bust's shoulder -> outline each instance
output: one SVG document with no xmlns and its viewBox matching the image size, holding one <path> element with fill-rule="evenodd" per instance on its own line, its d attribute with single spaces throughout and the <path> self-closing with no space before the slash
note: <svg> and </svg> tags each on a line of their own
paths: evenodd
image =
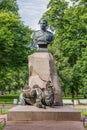
<svg viewBox="0 0 87 130">
<path fill-rule="evenodd" d="M 37 33 L 41 32 L 41 30 L 35 30 L 37 31 L 32 32 L 36 34 Z"/>
<path fill-rule="evenodd" d="M 54 34 L 50 31 L 48 30 L 45 32 L 52 34 Z"/>
<path fill-rule="evenodd" d="M 37 30 L 33 32 L 33 35 L 36 36 L 40 34 L 41 32 L 41 30 Z"/>
<path fill-rule="evenodd" d="M 31 38 L 35 37 L 40 31 L 41 30 L 36 30 L 35 32 L 34 30 L 31 36 Z"/>
<path fill-rule="evenodd" d="M 53 36 L 53 33 L 52 32 L 47 30 L 47 33 L 52 36 Z"/>
</svg>

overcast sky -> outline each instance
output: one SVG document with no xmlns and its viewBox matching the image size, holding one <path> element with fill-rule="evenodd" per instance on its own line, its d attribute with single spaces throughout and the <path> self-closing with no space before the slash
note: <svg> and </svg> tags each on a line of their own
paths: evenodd
<svg viewBox="0 0 87 130">
<path fill-rule="evenodd" d="M 47 7 L 46 9 L 48 3 L 49 3 L 50 0 L 17 0 L 17 1 L 19 8 L 19 13 L 21 17 L 23 22 L 24 22 L 24 24 L 29 26 L 31 28 L 35 30 L 39 28 L 38 22 L 42 16 L 42 14 L 46 11 Z M 70 0 L 66 0 L 68 1 Z"/>
<path fill-rule="evenodd" d="M 21 17 L 23 22 L 24 22 L 24 24 L 29 26 L 30 28 L 34 29 L 38 29 L 39 28 L 38 23 L 38 22 L 42 15 L 46 10 L 46 7 L 49 2 L 49 0 L 17 0 L 19 8 L 19 13 Z"/>
</svg>

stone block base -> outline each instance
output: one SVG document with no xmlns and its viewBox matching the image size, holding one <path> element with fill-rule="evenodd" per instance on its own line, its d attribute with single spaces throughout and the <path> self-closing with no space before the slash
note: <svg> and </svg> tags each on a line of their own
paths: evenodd
<svg viewBox="0 0 87 130">
<path fill-rule="evenodd" d="M 34 122 L 31 121 L 27 123 L 24 122 L 20 123 L 15 123 L 17 122 L 13 123 L 12 122 L 8 123 L 7 124 L 4 128 L 3 130 L 84 130 L 84 128 L 82 122 L 78 121 L 32 121 Z"/>
<path fill-rule="evenodd" d="M 34 106 L 24 106 L 18 105 L 20 106 L 17 106 L 9 110 L 7 117 L 7 121 L 27 121 L 25 122 L 30 121 L 47 121 L 45 120 L 50 121 L 80 121 L 81 117 L 80 112 L 78 112 L 75 110 L 69 107 L 63 106 L 59 106 L 47 107 L 46 109 L 38 108 Z"/>
</svg>

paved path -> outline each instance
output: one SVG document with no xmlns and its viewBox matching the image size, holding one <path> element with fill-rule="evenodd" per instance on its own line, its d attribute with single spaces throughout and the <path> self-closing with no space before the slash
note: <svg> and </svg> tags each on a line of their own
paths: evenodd
<svg viewBox="0 0 87 130">
<path fill-rule="evenodd" d="M 71 121 L 47 121 L 39 122 L 41 121 L 33 122 L 35 121 L 31 122 L 25 123 L 27 122 L 20 123 L 22 122 L 19 123 L 15 122 L 17 123 L 13 122 L 7 122 L 7 124 L 4 128 L 3 130 L 84 130 L 83 126 L 83 122 Z M 69 105 L 70 107 L 75 108 L 87 109 L 87 106 L 85 105 L 86 106 L 82 105 L 73 105 L 75 106 Z M 0 115 L 1 119 L 3 117 L 7 119 L 7 115 Z M 14 105 L 10 105 L 11 108 L 15 106 Z"/>
<path fill-rule="evenodd" d="M 35 121 L 37 122 L 32 121 L 34 122 L 22 123 L 11 123 L 13 122 L 7 123 L 7 124 L 4 128 L 3 130 L 84 130 L 84 128 L 82 122 L 70 121 Z"/>
<path fill-rule="evenodd" d="M 87 109 L 87 105 L 65 105 L 73 108 L 76 108 Z"/>
<path fill-rule="evenodd" d="M 82 109 L 87 108 L 87 105 L 64 105 L 67 106 L 74 108 L 84 108 Z M 11 108 L 17 105 L 13 104 L 4 104 L 4 107 Z M 0 107 L 3 107 L 3 104 L 0 104 Z"/>
<path fill-rule="evenodd" d="M 0 118 L 4 118 L 7 119 L 7 114 L 3 114 L 5 115 L 0 115 Z"/>
<path fill-rule="evenodd" d="M 7 107 L 7 108 L 11 108 L 17 105 L 13 104 L 0 104 L 0 108 Z"/>
</svg>

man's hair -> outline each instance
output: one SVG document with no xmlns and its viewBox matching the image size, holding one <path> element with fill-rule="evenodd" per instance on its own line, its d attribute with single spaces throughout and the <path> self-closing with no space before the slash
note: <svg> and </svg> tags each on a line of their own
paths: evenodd
<svg viewBox="0 0 87 130">
<path fill-rule="evenodd" d="M 43 19 L 40 21 L 40 23 L 45 22 L 46 24 L 47 26 L 48 24 L 47 20 Z"/>
</svg>

